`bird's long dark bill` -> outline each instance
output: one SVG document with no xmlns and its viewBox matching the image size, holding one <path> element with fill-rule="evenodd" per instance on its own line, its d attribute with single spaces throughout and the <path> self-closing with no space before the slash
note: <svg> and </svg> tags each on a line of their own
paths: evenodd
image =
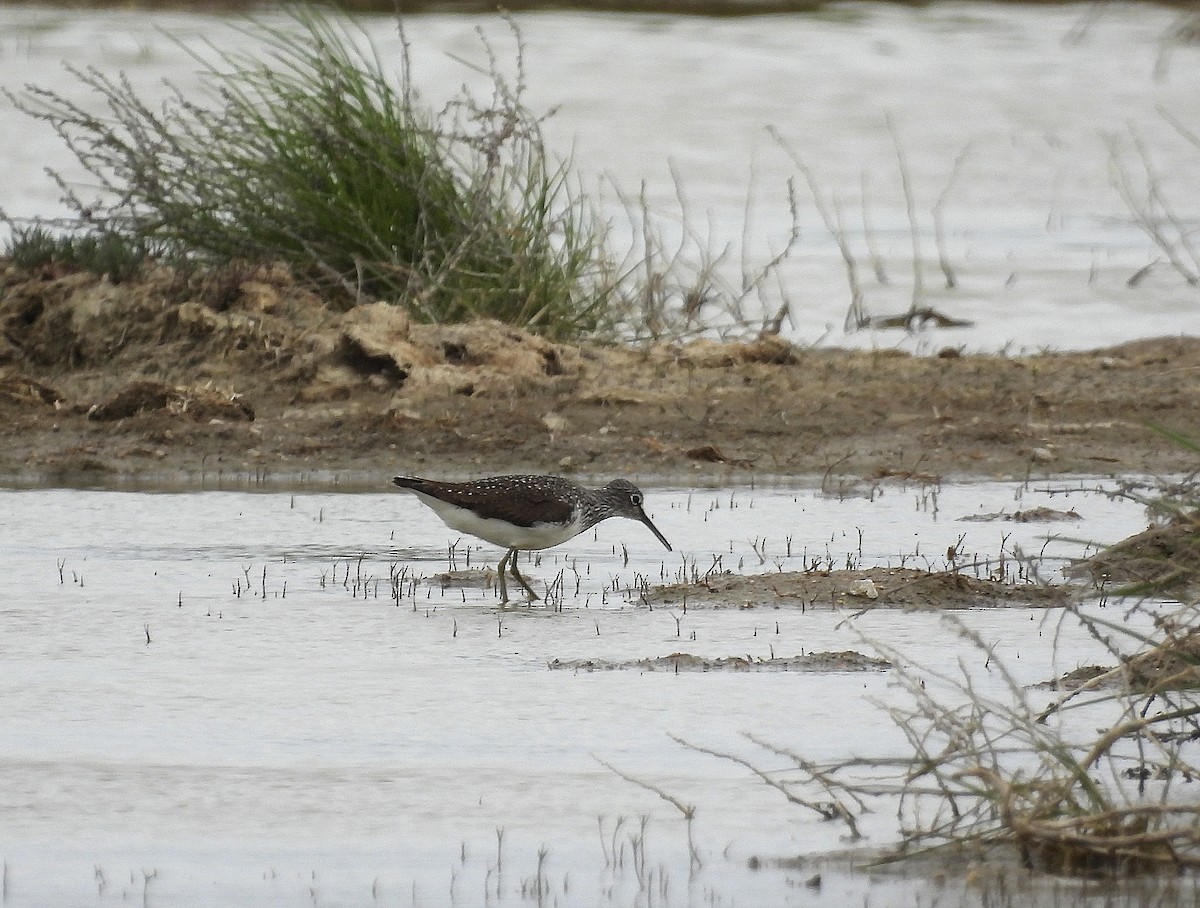
<svg viewBox="0 0 1200 908">
<path fill-rule="evenodd" d="M 668 551 L 673 551 L 672 547 L 666 538 L 656 527 L 645 513 L 641 511 L 640 519 L 655 535 L 662 543 Z"/>
</svg>

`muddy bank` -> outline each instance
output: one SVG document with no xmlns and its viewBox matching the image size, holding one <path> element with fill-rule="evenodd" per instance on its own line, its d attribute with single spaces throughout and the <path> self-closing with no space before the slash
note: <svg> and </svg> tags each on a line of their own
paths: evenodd
<svg viewBox="0 0 1200 908">
<path fill-rule="evenodd" d="M 961 355 L 953 349 L 925 359 L 900 353 L 807 349 L 770 336 L 746 343 L 697 342 L 636 347 L 557 344 L 496 323 L 441 327 L 414 324 L 394 307 L 372 303 L 335 313 L 281 268 L 244 268 L 196 279 L 161 268 L 139 283 L 114 286 L 91 274 L 23 273 L 10 266 L 0 271 L 0 473 L 19 481 L 124 482 L 158 476 L 295 477 L 322 473 L 387 478 L 397 471 L 455 476 L 517 471 L 688 478 L 696 482 L 744 482 L 755 476 L 844 477 L 871 482 L 896 477 L 928 482 L 947 475 L 1004 478 L 1066 474 L 1170 473 L 1195 468 L 1194 455 L 1147 429 L 1148 421 L 1200 436 L 1200 339 L 1144 340 L 1108 350 L 1020 357 Z"/>
<path fill-rule="evenodd" d="M 839 608 L 853 610 L 883 608 L 922 608 L 955 609 L 994 607 L 1054 607 L 1066 604 L 1081 588 L 1014 583 L 970 576 L 959 572 L 877 567 L 859 570 L 827 570 L 749 574 L 724 573 L 709 575 L 696 582 L 657 587 L 643 597 L 647 607 L 770 609 Z"/>
<path fill-rule="evenodd" d="M 788 657 L 756 658 L 745 656 L 711 658 L 680 652 L 658 657 L 614 661 L 602 659 L 551 660 L 547 665 L 551 669 L 579 672 L 626 671 L 649 672 L 763 672 L 774 671 L 803 672 L 838 672 L 883 671 L 893 667 L 889 661 L 853 651 L 807 653 Z"/>
</svg>

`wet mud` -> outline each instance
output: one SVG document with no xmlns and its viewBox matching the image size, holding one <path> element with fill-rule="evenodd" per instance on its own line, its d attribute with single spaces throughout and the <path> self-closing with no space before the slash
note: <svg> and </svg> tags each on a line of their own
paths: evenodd
<svg viewBox="0 0 1200 908">
<path fill-rule="evenodd" d="M 495 322 L 440 327 L 413 323 L 398 308 L 374 302 L 335 312 L 282 268 L 244 268 L 198 277 L 160 268 L 136 284 L 113 285 L 91 274 L 31 273 L 0 267 L 0 473 L 25 480 L 126 482 L 152 476 L 303 476 L 315 473 L 378 476 L 381 487 L 395 471 L 455 476 L 531 471 L 596 476 L 666 477 L 702 485 L 783 476 L 859 482 L 977 476 L 994 478 L 1181 472 L 1195 467 L 1194 455 L 1151 429 L 1156 423 L 1186 434 L 1200 434 L 1200 339 L 1178 338 L 1136 342 L 1108 350 L 1029 356 L 967 355 L 952 349 L 928 358 L 896 352 L 805 348 L 770 335 L 739 342 L 696 341 L 635 346 L 556 343 Z"/>
</svg>

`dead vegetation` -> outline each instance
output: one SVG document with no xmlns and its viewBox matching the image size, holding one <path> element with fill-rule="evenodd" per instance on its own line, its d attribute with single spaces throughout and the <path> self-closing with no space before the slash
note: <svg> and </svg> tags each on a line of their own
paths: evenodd
<svg viewBox="0 0 1200 908">
<path fill-rule="evenodd" d="M 1048 710 L 1037 707 L 1030 694 L 994 656 L 992 646 L 953 620 L 963 643 L 955 666 L 918 665 L 880 641 L 871 641 L 879 656 L 892 663 L 892 678 L 904 694 L 879 706 L 908 742 L 910 755 L 858 756 L 828 761 L 813 760 L 752 734 L 746 738 L 764 754 L 760 759 L 684 744 L 692 749 L 742 765 L 798 806 L 845 825 L 850 841 L 859 839 L 859 819 L 882 799 L 899 804 L 900 840 L 884 861 L 946 852 L 997 857 L 1007 849 L 1027 868 L 1064 876 L 1115 878 L 1200 867 L 1200 806 L 1185 786 L 1198 776 L 1193 752 L 1200 739 L 1200 705 L 1194 698 L 1195 653 L 1152 651 L 1125 661 L 1144 687 L 1098 688 L 1094 669 Z M 1121 629 L 1074 610 L 1073 615 L 1116 638 Z M 997 691 L 973 665 L 975 657 L 1003 682 Z M 1179 665 L 1189 664 L 1188 688 L 1177 689 Z M 1197 630 L 1192 626 L 1180 639 L 1193 640 Z"/>
<path fill-rule="evenodd" d="M 1121 493 L 1145 502 L 1161 523 L 1099 553 L 1081 566 L 1103 591 L 1120 590 L 1125 599 L 1065 603 L 1058 619 L 1042 622 L 1038 633 L 1081 632 L 1108 652 L 1115 665 L 1080 665 L 1051 682 L 1026 686 L 996 653 L 996 646 L 950 613 L 943 618 L 961 640 L 951 662 L 919 665 L 885 641 L 865 637 L 878 656 L 892 663 L 894 684 L 903 694 L 878 705 L 908 744 L 900 755 L 859 756 L 819 762 L 749 735 L 773 763 L 697 747 L 692 748 L 744 766 L 795 804 L 846 825 L 850 839 L 859 839 L 858 821 L 881 797 L 898 804 L 899 841 L 887 860 L 930 854 L 1016 855 L 1024 868 L 1067 877 L 1114 879 L 1200 869 L 1200 803 L 1190 786 L 1200 775 L 1200 626 L 1194 597 L 1200 570 L 1197 548 L 1197 486 L 1194 475 L 1182 482 L 1130 484 Z M 1186 450 L 1197 451 L 1194 440 L 1162 429 Z M 1151 592 L 1180 599 L 1137 598 Z"/>
</svg>

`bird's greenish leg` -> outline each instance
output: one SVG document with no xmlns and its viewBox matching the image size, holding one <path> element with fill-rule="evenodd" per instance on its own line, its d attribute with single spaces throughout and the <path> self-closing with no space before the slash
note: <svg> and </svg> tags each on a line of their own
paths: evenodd
<svg viewBox="0 0 1200 908">
<path fill-rule="evenodd" d="M 528 593 L 531 601 L 536 601 L 540 598 L 534 590 L 530 586 L 519 572 L 517 568 L 517 550 L 514 549 L 510 551 L 511 557 L 509 561 L 509 566 L 514 577 Z"/>
<path fill-rule="evenodd" d="M 503 605 L 509 601 L 507 593 L 505 574 L 507 565 L 511 558 L 515 553 L 516 549 L 509 549 L 499 562 L 497 570 L 498 574 L 500 597 L 500 604 Z"/>
</svg>

